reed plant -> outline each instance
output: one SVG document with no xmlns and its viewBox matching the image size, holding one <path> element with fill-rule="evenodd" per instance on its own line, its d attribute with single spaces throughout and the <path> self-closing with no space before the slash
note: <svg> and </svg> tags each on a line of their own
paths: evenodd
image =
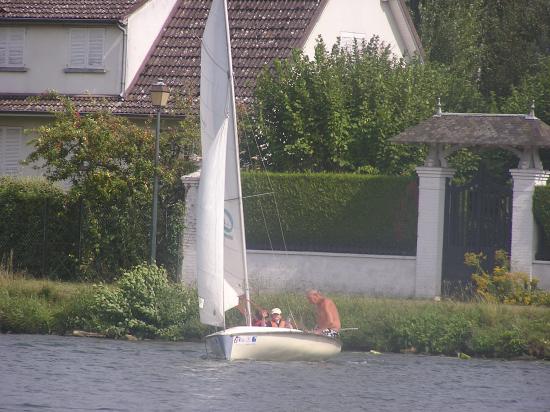
<svg viewBox="0 0 550 412">
<path fill-rule="evenodd" d="M 344 330 L 341 334 L 345 350 L 368 350 L 453 355 L 463 353 L 473 356 L 508 358 L 529 356 L 541 359 L 550 359 L 550 308 L 542 306 L 515 305 L 482 301 L 462 302 L 446 299 L 440 301 L 426 300 L 373 298 L 352 294 L 330 294 L 339 309 L 343 328 L 358 328 L 358 330 Z M 0 274 L 0 331 L 18 333 L 47 333 L 64 334 L 73 330 L 100 331 L 109 327 L 105 317 L 99 318 L 98 312 L 92 309 L 97 305 L 97 287 L 86 283 L 70 283 L 31 279 L 3 270 Z M 189 301 L 185 308 L 177 308 L 175 301 L 181 298 L 181 291 L 172 291 L 162 296 L 158 307 L 153 308 L 159 321 L 153 324 L 163 333 L 148 334 L 150 338 L 168 334 L 170 339 L 200 339 L 213 330 L 199 323 L 194 291 L 184 294 Z M 314 307 L 307 302 L 304 294 L 283 292 L 272 294 L 254 294 L 252 308 L 282 308 L 284 318 L 290 317 L 300 328 L 311 329 L 315 323 Z M 227 326 L 243 324 L 243 316 L 236 308 L 228 313 Z M 138 312 L 132 311 L 134 319 L 145 319 Z M 105 291 L 117 285 L 104 285 L 101 289 Z"/>
<path fill-rule="evenodd" d="M 87 313 L 92 293 L 91 285 L 83 283 L 73 283 L 31 278 L 22 273 L 14 272 L 4 265 L 0 269 L 0 332 L 29 333 L 56 333 L 61 334 L 70 329 L 89 327 Z"/>
<path fill-rule="evenodd" d="M 341 335 L 345 350 L 373 350 L 385 352 L 403 352 L 454 355 L 461 353 L 477 356 L 507 358 L 527 356 L 550 359 L 550 308 L 485 302 L 480 300 L 468 302 L 404 299 L 371 298 L 360 295 L 348 294 L 336 294 L 330 296 L 335 302 L 339 310 L 343 328 L 359 328 L 355 330 L 344 330 Z M 286 293 L 256 295 L 252 299 L 255 306 L 267 308 L 280 307 L 285 317 L 290 316 L 297 322 L 299 327 L 313 328 L 315 321 L 314 308 L 307 301 L 303 294 Z M 231 324 L 242 323 L 242 316 L 234 310 L 229 317 Z"/>
</svg>

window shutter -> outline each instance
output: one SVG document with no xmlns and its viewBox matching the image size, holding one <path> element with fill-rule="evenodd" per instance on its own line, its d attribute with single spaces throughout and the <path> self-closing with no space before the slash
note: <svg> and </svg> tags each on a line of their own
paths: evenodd
<svg viewBox="0 0 550 412">
<path fill-rule="evenodd" d="M 23 67 L 23 58 L 24 36 L 24 28 L 12 28 L 9 30 L 8 41 L 8 49 L 7 62 L 8 66 Z"/>
<path fill-rule="evenodd" d="M 89 37 L 88 62 L 88 66 L 94 68 L 98 68 L 103 67 L 104 40 L 104 29 L 89 29 Z"/>
<path fill-rule="evenodd" d="M 25 32 L 25 28 L 11 27 L 6 28 L 0 28 L 0 66 L 7 67 L 21 67 L 24 65 L 23 56 Z"/>
<path fill-rule="evenodd" d="M 5 175 L 14 175 L 18 174 L 20 170 L 21 152 L 22 137 L 21 128 L 8 127 L 3 129 L 3 133 L 0 134 L 0 166 L 1 164 L 0 172 Z"/>
<path fill-rule="evenodd" d="M 8 48 L 7 49 L 8 37 L 8 29 L 6 28 L 0 28 L 0 66 L 6 66 L 7 64 Z"/>
<path fill-rule="evenodd" d="M 69 63 L 70 67 L 77 67 L 79 68 L 86 67 L 86 59 L 87 49 L 86 45 L 87 41 L 87 33 L 85 29 L 71 29 L 70 34 L 70 59 Z"/>
</svg>

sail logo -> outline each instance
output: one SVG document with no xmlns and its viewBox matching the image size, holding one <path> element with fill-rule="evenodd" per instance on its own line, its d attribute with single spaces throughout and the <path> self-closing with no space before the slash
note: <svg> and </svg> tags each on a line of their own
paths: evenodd
<svg viewBox="0 0 550 412">
<path fill-rule="evenodd" d="M 257 337 L 255 336 L 235 336 L 233 340 L 233 343 L 236 344 L 244 344 L 246 345 L 255 344 L 257 340 Z"/>
<path fill-rule="evenodd" d="M 233 219 L 230 213 L 227 209 L 224 209 L 224 237 L 225 237 L 229 239 L 233 239 L 233 230 L 234 226 Z"/>
</svg>

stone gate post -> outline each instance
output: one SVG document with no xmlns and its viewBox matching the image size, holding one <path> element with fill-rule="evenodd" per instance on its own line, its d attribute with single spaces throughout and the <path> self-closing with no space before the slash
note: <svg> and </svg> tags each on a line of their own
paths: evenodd
<svg viewBox="0 0 550 412">
<path fill-rule="evenodd" d="M 417 242 L 415 297 L 434 297 L 441 295 L 441 289 L 445 209 L 446 179 L 454 176 L 455 170 L 443 167 L 417 167 L 416 171 L 419 178 L 419 195 Z"/>
<path fill-rule="evenodd" d="M 532 210 L 533 204 L 533 195 L 536 186 L 545 185 L 550 176 L 550 171 L 546 171 L 541 169 L 511 169 L 510 172 L 513 178 L 513 199 L 512 222 L 511 253 L 510 260 L 512 272 L 527 272 L 531 278 L 532 274 L 532 266 L 536 251 L 536 226 Z"/>
<path fill-rule="evenodd" d="M 181 244 L 183 259 L 180 273 L 178 273 L 178 281 L 188 284 L 193 284 L 197 281 L 196 268 L 196 211 L 198 196 L 198 190 L 200 178 L 200 170 L 191 174 L 181 177 L 182 181 L 185 187 L 185 216 L 183 233 L 181 237 Z"/>
</svg>

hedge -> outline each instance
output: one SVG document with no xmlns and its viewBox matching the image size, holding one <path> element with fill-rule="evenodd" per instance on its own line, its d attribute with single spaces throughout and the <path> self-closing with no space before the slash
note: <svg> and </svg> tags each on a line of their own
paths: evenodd
<svg viewBox="0 0 550 412">
<path fill-rule="evenodd" d="M 242 174 L 247 244 L 248 248 L 255 249 L 415 255 L 418 202 L 418 189 L 415 177 L 372 176 L 344 174 L 300 174 L 247 172 Z M 81 250 L 94 246 L 82 241 L 85 233 L 87 213 L 63 191 L 44 180 L 36 179 L 17 179 L 0 177 L 0 265 L 35 275 L 61 279 L 87 278 L 81 256 L 91 256 L 96 263 L 104 259 L 110 259 L 109 273 L 97 273 L 97 277 L 108 280 L 126 267 L 112 269 L 112 265 L 121 265 L 120 260 L 114 261 L 99 249 Z M 536 188 L 533 210 L 541 231 L 541 240 L 537 259 L 550 259 L 550 186 Z M 147 259 L 144 245 L 135 250 L 128 250 L 132 243 L 118 238 L 122 235 L 112 233 L 106 240 L 119 243 L 118 255 L 132 257 L 126 266 Z M 120 213 L 113 213 L 103 222 L 95 222 L 105 228 L 114 227 L 112 220 L 123 219 Z M 173 270 L 167 258 L 166 267 Z M 169 239 L 173 244 L 178 239 Z M 171 249 L 179 249 L 171 244 Z"/>
<path fill-rule="evenodd" d="M 417 197 L 417 185 L 415 177 L 373 176 L 350 174 L 335 174 L 259 173 L 250 172 L 242 174 L 247 248 L 254 249 L 362 253 L 416 255 Z"/>
<path fill-rule="evenodd" d="M 0 266 L 6 266 L 10 270 L 25 272 L 34 276 L 66 280 L 100 280 L 111 281 L 123 271 L 148 260 L 149 256 L 150 222 L 151 218 L 148 198 L 145 206 L 133 198 L 111 194 L 100 201 L 61 190 L 43 179 L 26 179 L 6 177 L 0 180 Z M 157 262 L 174 275 L 179 257 L 179 236 L 161 236 L 167 228 L 175 227 L 184 213 L 179 210 L 159 210 L 159 240 Z"/>
<path fill-rule="evenodd" d="M 76 257 L 78 246 L 78 212 L 63 191 L 44 180 L 35 178 L 18 179 L 3 177 L 0 181 L 0 262 L 16 271 L 25 271 L 30 273 L 61 278 L 70 277 L 76 270 Z"/>
<path fill-rule="evenodd" d="M 536 258 L 546 260 L 550 260 L 550 186 L 537 186 L 534 193 L 533 208 L 533 212 L 539 227 L 540 232 L 539 241 L 539 249 Z"/>
</svg>

